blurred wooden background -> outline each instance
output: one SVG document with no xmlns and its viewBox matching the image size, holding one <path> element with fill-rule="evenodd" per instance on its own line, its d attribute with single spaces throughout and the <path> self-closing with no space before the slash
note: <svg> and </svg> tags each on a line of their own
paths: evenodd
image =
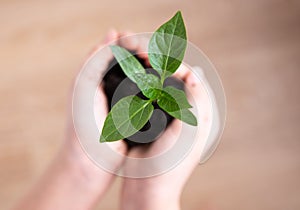
<svg viewBox="0 0 300 210">
<path fill-rule="evenodd" d="M 129 29 L 136 32 L 145 32 L 152 31 L 178 9 L 182 10 L 188 30 L 189 39 L 203 50 L 211 59 L 217 68 L 223 82 L 227 96 L 228 108 L 227 124 L 220 146 L 212 158 L 205 164 L 197 168 L 184 191 L 182 199 L 183 209 L 196 210 L 200 209 L 207 210 L 296 210 L 300 209 L 300 59 L 300 1 L 294 0 L 254 0 L 250 1 L 236 0 L 225 1 L 215 0 L 153 0 L 111 1 L 91 0 L 82 1 L 60 0 L 0 0 L 0 91 L 1 95 L 0 112 L 0 209 L 7 209 L 34 183 L 53 158 L 63 139 L 67 96 L 71 81 L 80 65 L 92 47 L 103 39 L 106 32 L 113 27 L 119 30 Z M 117 197 L 120 183 L 120 178 L 100 205 L 98 209 L 117 210 Z"/>
</svg>

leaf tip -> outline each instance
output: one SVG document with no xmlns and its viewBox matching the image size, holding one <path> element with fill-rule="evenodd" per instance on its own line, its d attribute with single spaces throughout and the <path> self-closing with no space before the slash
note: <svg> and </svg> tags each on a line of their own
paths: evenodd
<svg viewBox="0 0 300 210">
<path fill-rule="evenodd" d="M 107 142 L 106 141 L 106 139 L 102 136 L 104 135 L 101 135 L 99 141 L 101 143 Z"/>
<path fill-rule="evenodd" d="M 198 126 L 198 123 L 196 118 L 194 119 L 190 122 L 190 125 L 194 126 Z"/>
<path fill-rule="evenodd" d="M 178 10 L 175 15 L 182 16 L 182 14 L 181 10 Z"/>
<path fill-rule="evenodd" d="M 193 126 L 198 126 L 198 122 L 196 117 L 195 116 L 192 112 L 190 112 L 191 116 L 189 121 L 187 123 Z"/>
<path fill-rule="evenodd" d="M 174 18 L 180 18 L 178 19 L 182 20 L 183 23 L 183 18 L 182 13 L 179 9 L 174 16 Z"/>
</svg>

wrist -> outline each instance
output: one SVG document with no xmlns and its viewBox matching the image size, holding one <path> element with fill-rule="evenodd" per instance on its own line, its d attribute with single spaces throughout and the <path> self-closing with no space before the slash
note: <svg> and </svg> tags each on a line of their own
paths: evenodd
<svg viewBox="0 0 300 210">
<path fill-rule="evenodd" d="M 75 183 L 76 187 L 80 192 L 91 193 L 96 193 L 97 195 L 97 190 L 99 190 L 99 186 L 97 173 L 96 170 L 92 164 L 94 164 L 86 162 L 89 160 L 84 160 L 84 157 L 78 157 L 67 149 L 63 149 L 58 155 L 55 160 L 53 164 L 53 170 L 65 175 L 64 177 L 68 177 L 68 180 L 64 180 L 71 183 Z M 85 165 L 87 164 L 91 164 L 89 166 Z"/>
<path fill-rule="evenodd" d="M 56 163 L 59 164 L 64 165 L 66 172 L 74 182 L 77 185 L 84 190 L 95 195 L 103 194 L 114 177 L 114 176 L 103 170 L 93 163 L 84 152 L 80 146 L 78 141 L 73 143 L 78 144 L 74 146 L 70 144 L 64 146 L 58 155 Z"/>
</svg>

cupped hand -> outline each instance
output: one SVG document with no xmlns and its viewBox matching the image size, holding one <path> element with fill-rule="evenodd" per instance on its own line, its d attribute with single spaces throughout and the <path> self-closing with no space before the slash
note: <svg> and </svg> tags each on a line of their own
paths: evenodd
<svg viewBox="0 0 300 210">
<path fill-rule="evenodd" d="M 145 210 L 149 209 L 153 210 L 158 209 L 167 209 L 171 210 L 180 208 L 179 202 L 181 193 L 186 182 L 194 169 L 199 163 L 202 150 L 209 133 L 211 127 L 212 117 L 211 103 L 205 87 L 192 71 L 182 64 L 174 75 L 176 77 L 184 82 L 187 90 L 188 98 L 193 107 L 197 107 L 197 118 L 199 127 L 196 138 L 195 143 L 192 148 L 188 153 L 186 157 L 182 158 L 182 161 L 178 163 L 176 167 L 163 174 L 151 177 L 143 178 L 124 178 L 121 197 L 121 208 L 127 210 L 141 209 Z M 173 146 L 177 141 L 181 131 L 182 126 L 181 121 L 175 119 L 161 136 L 154 142 L 150 145 L 132 147 L 127 156 L 134 158 L 148 158 L 162 154 Z M 145 41 L 135 37 L 130 33 L 124 33 L 125 36 L 131 36 L 128 38 L 124 39 L 126 42 L 121 43 L 122 46 L 136 51 L 139 56 L 139 52 L 145 52 L 144 46 L 146 46 Z M 141 160 L 138 164 L 130 165 L 130 168 L 126 168 L 126 163 L 124 170 L 142 170 L 145 166 Z M 143 58 L 147 59 L 147 54 L 142 54 Z"/>
<path fill-rule="evenodd" d="M 115 177 L 114 173 L 106 171 L 97 166 L 88 157 L 81 146 L 74 126 L 74 120 L 72 114 L 73 114 L 70 110 L 68 118 L 66 141 L 61 153 L 78 175 L 82 177 L 83 180 L 86 180 L 86 185 L 92 189 L 99 196 L 103 195 L 112 182 Z M 112 53 L 108 52 L 106 57 L 101 62 L 102 65 L 89 75 L 89 74 L 82 80 L 83 81 L 79 86 L 75 81 L 73 90 L 77 84 L 77 91 L 84 96 L 85 92 L 85 87 L 92 86 L 99 81 L 99 77 L 107 68 L 107 66 L 113 57 Z M 106 97 L 101 86 L 98 86 L 94 104 L 95 118 L 98 128 L 102 127 L 108 112 L 107 102 Z M 98 45 L 90 54 L 89 57 L 93 56 L 97 51 L 106 45 L 114 42 L 119 38 L 120 34 L 113 30 L 107 34 L 103 44 Z M 116 141 L 118 142 L 107 143 L 112 149 L 121 154 L 125 155 L 127 152 L 127 147 L 124 141 Z M 113 161 L 113 169 L 117 170 L 123 162 L 124 156 L 121 155 Z M 78 112 L 85 112 L 79 107 L 84 107 L 85 99 L 79 99 L 74 103 L 80 103 L 75 106 L 80 108 Z M 69 104 L 71 110 L 74 104 Z M 83 123 L 79 126 L 88 126 Z M 79 139 L 82 141 L 85 139 Z M 85 129 L 81 127 L 80 129 Z"/>
</svg>

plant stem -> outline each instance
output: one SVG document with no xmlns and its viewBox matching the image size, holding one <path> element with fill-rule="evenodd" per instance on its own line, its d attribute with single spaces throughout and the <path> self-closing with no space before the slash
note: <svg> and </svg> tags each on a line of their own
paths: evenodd
<svg viewBox="0 0 300 210">
<path fill-rule="evenodd" d="M 146 104 L 149 104 L 153 102 L 153 101 L 157 99 L 148 99 L 148 103 Z"/>
<path fill-rule="evenodd" d="M 164 70 L 161 76 L 161 82 L 162 86 L 163 86 L 165 78 L 165 72 Z"/>
</svg>

